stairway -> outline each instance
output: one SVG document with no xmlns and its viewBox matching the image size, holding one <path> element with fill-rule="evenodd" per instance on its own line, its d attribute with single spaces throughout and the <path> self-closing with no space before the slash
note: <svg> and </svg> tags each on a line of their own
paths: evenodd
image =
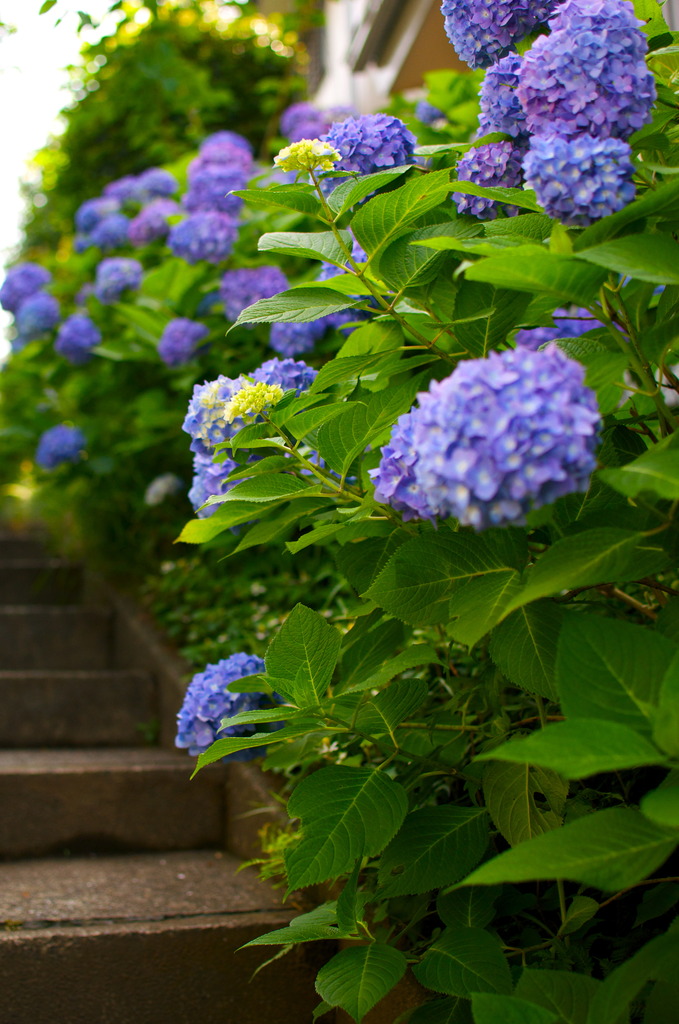
<svg viewBox="0 0 679 1024">
<path fill-rule="evenodd" d="M 248 809 L 249 765 L 213 766 L 189 782 L 193 760 L 171 748 L 174 716 L 180 700 L 177 671 L 127 606 L 103 588 L 83 587 L 83 569 L 47 556 L 40 542 L 30 538 L 1 535 L 0 548 L 0 1020 L 6 1024 L 307 1024 L 318 1001 L 312 981 L 326 951 L 309 944 L 267 967 L 250 983 L 253 972 L 274 948 L 235 951 L 251 938 L 287 923 L 295 912 L 282 908 L 278 894 L 261 883 L 250 869 L 237 872 L 250 841 L 239 813 Z M 160 744 L 145 745 L 159 722 Z"/>
</svg>

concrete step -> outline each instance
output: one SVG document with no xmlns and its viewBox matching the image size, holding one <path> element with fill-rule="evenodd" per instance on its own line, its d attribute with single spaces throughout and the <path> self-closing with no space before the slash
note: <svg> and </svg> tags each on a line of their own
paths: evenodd
<svg viewBox="0 0 679 1024">
<path fill-rule="evenodd" d="M 31 669 L 103 669 L 111 666 L 111 613 L 106 609 L 75 606 L 4 606 L 0 608 L 0 668 L 4 670 Z"/>
<path fill-rule="evenodd" d="M 200 851 L 188 853 L 170 853 L 39 861 L 0 865 L 0 917 L 7 929 L 0 933 L 0 990 L 3 994 L 3 1024 L 217 1024 L 302 1024 L 310 1019 L 318 1000 L 312 981 L 329 948 L 312 942 L 264 969 L 251 984 L 252 972 L 276 950 L 269 946 L 236 952 L 242 944 L 270 929 L 284 926 L 296 911 L 281 910 L 279 897 L 249 870 L 236 873 L 240 862 L 224 854 Z"/>
<path fill-rule="evenodd" d="M 82 590 L 82 571 L 79 566 L 57 559 L 6 559 L 0 559 L 0 605 L 53 604 L 74 604 L 79 600 Z"/>
<path fill-rule="evenodd" d="M 154 740 L 158 725 L 158 713 L 154 680 L 148 672 L 137 670 L 70 670 L 50 671 L 44 670 L 26 671 L 0 671 L 0 700 L 3 710 L 0 720 L 0 747 L 7 748 L 121 746 L 141 746 Z"/>
<path fill-rule="evenodd" d="M 0 859 L 82 853 L 189 849 L 225 846 L 225 770 L 221 765 L 207 769 L 191 782 L 192 760 L 182 754 L 147 748 L 136 750 L 114 748 L 86 750 L 0 750 Z M 93 718 L 99 713 L 96 703 L 90 710 Z"/>
<path fill-rule="evenodd" d="M 39 534 L 17 534 L 0 531 L 0 559 L 37 559 L 45 557 L 45 545 Z"/>
</svg>

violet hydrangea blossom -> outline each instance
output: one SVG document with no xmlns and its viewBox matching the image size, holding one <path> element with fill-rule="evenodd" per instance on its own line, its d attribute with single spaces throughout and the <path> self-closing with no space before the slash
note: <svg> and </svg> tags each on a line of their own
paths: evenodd
<svg viewBox="0 0 679 1024">
<path fill-rule="evenodd" d="M 487 67 L 515 48 L 516 44 L 547 20 L 559 0 L 442 0 L 441 8 L 446 34 L 460 58 L 472 67 Z"/>
<path fill-rule="evenodd" d="M 472 182 L 477 185 L 485 187 L 499 186 L 504 187 L 520 187 L 522 179 L 522 164 L 523 150 L 507 140 L 480 146 L 471 149 L 460 158 L 457 167 L 458 180 Z M 482 219 L 495 219 L 500 207 L 509 215 L 517 215 L 518 207 L 500 204 L 488 198 L 454 192 L 452 196 L 459 213 L 470 213 Z"/>
<path fill-rule="evenodd" d="M 101 343 L 102 337 L 101 332 L 94 322 L 86 314 L 76 313 L 64 320 L 58 331 L 54 346 L 56 351 L 74 365 L 83 365 L 91 359 L 93 349 Z"/>
<path fill-rule="evenodd" d="M 80 459 L 82 451 L 86 445 L 86 440 L 81 430 L 77 427 L 60 424 L 43 432 L 39 440 L 35 456 L 36 463 L 46 470 L 51 470 L 65 462 L 77 463 Z"/>
<path fill-rule="evenodd" d="M 110 251 L 127 244 L 130 219 L 121 213 L 114 213 L 102 218 L 89 235 L 90 244 L 98 247 L 103 251 Z"/>
<path fill-rule="evenodd" d="M 171 320 L 163 330 L 158 346 L 158 353 L 161 359 L 167 366 L 174 367 L 183 365 L 192 359 L 196 354 L 201 344 L 209 334 L 209 329 L 203 324 L 184 317 Z"/>
<path fill-rule="evenodd" d="M 188 495 L 190 501 L 198 518 L 209 518 L 218 508 L 216 504 L 203 507 L 210 497 L 225 494 L 235 485 L 236 481 L 228 481 L 229 474 L 239 466 L 235 461 L 227 457 L 218 462 L 214 462 L 211 456 L 194 453 L 193 464 L 194 475 Z"/>
<path fill-rule="evenodd" d="M 75 215 L 75 224 L 77 231 L 88 236 L 96 226 L 106 217 L 120 211 L 120 202 L 112 196 L 103 196 L 87 200 L 81 204 Z"/>
<path fill-rule="evenodd" d="M 243 201 L 240 197 L 230 194 L 232 191 L 245 188 L 247 181 L 246 175 L 237 167 L 232 169 L 228 164 L 213 163 L 204 163 L 189 174 L 189 187 L 182 201 L 184 208 L 191 212 L 211 210 L 216 210 L 234 217 L 238 216 L 243 206 Z"/>
<path fill-rule="evenodd" d="M 290 357 L 312 351 L 316 343 L 324 334 L 328 326 L 325 317 L 314 321 L 298 323 L 275 322 L 271 326 L 269 342 L 272 349 L 284 357 Z"/>
<path fill-rule="evenodd" d="M 386 168 L 414 163 L 413 151 L 417 143 L 415 136 L 400 119 L 383 113 L 377 113 L 348 118 L 343 121 L 334 123 L 322 139 L 340 153 L 341 158 L 334 167 L 339 171 L 349 171 L 364 175 Z M 337 179 L 331 179 L 336 185 Z"/>
<path fill-rule="evenodd" d="M 429 125 L 434 124 L 438 121 L 447 119 L 444 112 L 426 100 L 419 100 L 416 105 L 414 112 L 415 116 L 423 123 Z"/>
<path fill-rule="evenodd" d="M 53 329 L 60 320 L 60 308 L 58 300 L 50 294 L 43 292 L 37 292 L 23 301 L 16 312 L 16 326 L 19 336 L 24 342 L 32 340 Z"/>
<path fill-rule="evenodd" d="M 287 359 L 282 360 L 275 357 L 266 361 L 252 373 L 252 378 L 256 383 L 277 384 L 285 391 L 295 390 L 298 394 L 309 388 L 315 379 L 318 371 L 309 366 L 301 360 Z"/>
<path fill-rule="evenodd" d="M 382 455 L 379 467 L 368 471 L 375 486 L 375 499 L 379 502 L 386 504 L 401 512 L 404 522 L 415 518 L 433 520 L 434 513 L 428 502 L 426 494 L 417 481 L 415 475 L 415 467 L 418 457 L 413 438 L 413 422 L 418 410 L 412 410 L 399 417 L 393 428 L 389 442 L 382 449 Z"/>
<path fill-rule="evenodd" d="M 102 304 L 111 304 L 116 302 L 127 289 L 135 290 L 140 287 L 143 277 L 143 267 L 137 260 L 123 257 L 111 257 L 103 260 L 97 265 L 94 293 Z"/>
<path fill-rule="evenodd" d="M 168 198 L 176 194 L 180 186 L 174 175 L 162 168 L 154 167 L 143 172 L 137 176 L 131 198 L 141 203 L 145 203 L 155 198 Z"/>
<path fill-rule="evenodd" d="M 269 298 L 289 288 L 289 282 L 280 268 L 274 265 L 265 265 L 257 267 L 236 269 L 228 271 L 221 277 L 220 296 L 224 303 L 226 319 L 234 322 L 243 310 L 261 299 Z"/>
<path fill-rule="evenodd" d="M 208 664 L 202 672 L 196 674 L 190 683 L 177 718 L 177 735 L 175 741 L 176 747 L 188 749 L 189 754 L 197 755 L 207 750 L 215 740 L 230 737 L 248 737 L 256 731 L 256 726 L 247 724 L 222 728 L 222 721 L 241 712 L 259 709 L 271 705 L 271 699 L 262 693 L 231 693 L 226 687 L 240 678 L 260 673 L 265 670 L 264 661 L 259 657 L 240 652 L 213 664 Z M 261 755 L 264 747 L 247 749 L 229 755 L 224 761 L 246 761 Z"/>
<path fill-rule="evenodd" d="M 227 258 L 230 254 L 237 237 L 238 229 L 236 221 L 227 214 L 216 211 L 201 211 L 193 214 L 171 228 L 168 238 L 168 244 L 173 254 L 193 265 L 203 260 L 216 264 Z"/>
<path fill-rule="evenodd" d="M 0 306 L 8 312 L 15 313 L 23 302 L 38 291 L 51 280 L 52 276 L 48 270 L 37 264 L 29 262 L 25 262 L 10 268 L 0 289 Z"/>
<path fill-rule="evenodd" d="M 128 231 L 129 240 L 134 247 L 141 247 L 166 237 L 170 229 L 168 218 L 181 212 L 181 208 L 174 200 L 160 198 L 151 201 L 130 221 Z"/>
<path fill-rule="evenodd" d="M 521 105 L 517 92 L 520 71 L 523 59 L 518 54 L 510 53 L 488 68 L 481 86 L 479 96 L 481 112 L 479 118 L 479 137 L 498 131 L 509 135 L 516 140 L 517 146 L 527 142 L 526 114 Z"/>
</svg>

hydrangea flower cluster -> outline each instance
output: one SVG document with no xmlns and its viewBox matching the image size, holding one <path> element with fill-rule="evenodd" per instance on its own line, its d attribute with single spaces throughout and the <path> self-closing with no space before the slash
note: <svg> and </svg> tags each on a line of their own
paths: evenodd
<svg viewBox="0 0 679 1024">
<path fill-rule="evenodd" d="M 485 187 L 499 186 L 508 187 L 519 187 L 522 179 L 522 162 L 523 151 L 511 142 L 504 141 L 483 145 L 469 150 L 459 161 L 457 167 L 458 179 L 472 182 L 477 185 Z M 509 215 L 514 215 L 519 212 L 517 207 L 500 204 L 487 198 L 454 192 L 452 197 L 460 213 L 470 213 L 482 219 L 496 219 L 500 207 Z"/>
<path fill-rule="evenodd" d="M 177 735 L 175 741 L 176 747 L 188 749 L 189 754 L 197 755 L 205 751 L 217 739 L 228 737 L 248 737 L 256 731 L 254 724 L 222 728 L 222 720 L 243 712 L 270 706 L 272 700 L 261 693 L 233 694 L 226 688 L 237 679 L 262 672 L 265 668 L 264 661 L 259 657 L 240 652 L 213 664 L 208 664 L 204 671 L 196 674 L 189 685 L 181 708 L 177 717 Z M 253 748 L 229 755 L 224 761 L 246 761 L 261 755 L 263 748 Z"/>
<path fill-rule="evenodd" d="M 428 503 L 427 496 L 415 478 L 415 466 L 418 460 L 418 456 L 413 437 L 413 420 L 418 410 L 412 410 L 400 416 L 394 425 L 388 444 L 381 449 L 382 457 L 378 468 L 369 470 L 369 474 L 375 486 L 375 499 L 379 502 L 386 504 L 401 512 L 404 522 L 415 518 L 433 520 L 434 512 Z"/>
<path fill-rule="evenodd" d="M 340 157 L 339 152 L 327 141 L 316 139 L 302 139 L 283 148 L 274 159 L 274 165 L 284 171 L 293 172 L 331 171 Z"/>
<path fill-rule="evenodd" d="M 154 241 L 165 238 L 170 229 L 168 218 L 180 212 L 180 207 L 174 200 L 159 198 L 148 203 L 129 223 L 128 237 L 131 244 L 136 247 L 142 247 Z"/>
<path fill-rule="evenodd" d="M 521 348 L 462 362 L 448 378 L 431 383 L 429 391 L 418 395 L 419 407 L 412 410 L 410 424 L 398 426 L 376 475 L 380 493 L 388 492 L 416 515 L 418 507 L 429 508 L 435 517 L 452 517 L 479 530 L 494 526 L 525 524 L 527 513 L 569 493 L 585 490 L 596 464 L 595 455 L 601 421 L 594 392 L 583 384 L 585 369 L 555 346 L 536 352 Z M 403 483 L 398 482 L 399 458 L 403 467 Z M 412 442 L 412 447 L 404 456 L 398 450 Z"/>
<path fill-rule="evenodd" d="M 279 385 L 284 391 L 295 390 L 298 394 L 309 388 L 315 379 L 318 371 L 300 360 L 288 359 L 281 360 L 275 357 L 266 361 L 252 373 L 252 377 L 255 382 L 261 382 L 274 385 Z"/>
<path fill-rule="evenodd" d="M 235 322 L 243 309 L 262 299 L 271 297 L 288 288 L 290 283 L 279 267 L 272 265 L 266 265 L 257 267 L 235 269 L 226 272 L 221 279 L 220 296 L 224 303 L 226 319 Z M 251 327 L 255 325 L 245 325 Z"/>
<path fill-rule="evenodd" d="M 0 306 L 8 312 L 16 313 L 20 305 L 27 299 L 42 289 L 44 285 L 50 282 L 52 276 L 49 271 L 37 264 L 29 262 L 25 262 L 12 267 L 7 273 L 6 277 L 0 289 Z"/>
<path fill-rule="evenodd" d="M 88 362 L 92 356 L 92 350 L 101 343 L 102 337 L 100 330 L 92 320 L 86 314 L 76 313 L 64 320 L 58 331 L 54 346 L 56 351 L 74 365 L 82 365 Z"/>
<path fill-rule="evenodd" d="M 21 303 L 16 313 L 16 325 L 19 337 L 23 343 L 33 340 L 56 326 L 60 318 L 60 306 L 56 298 L 45 292 L 36 292 Z"/>
<path fill-rule="evenodd" d="M 418 142 L 413 134 L 400 119 L 383 113 L 377 113 L 348 118 L 341 122 L 335 122 L 322 138 L 341 154 L 335 170 L 354 172 L 365 175 L 390 167 L 414 163 L 413 151 Z"/>
<path fill-rule="evenodd" d="M 488 66 L 515 48 L 516 44 L 547 20 L 559 0 L 442 0 L 441 8 L 446 34 L 460 58 L 474 68 Z"/>
<path fill-rule="evenodd" d="M 181 366 L 190 361 L 196 354 L 201 344 L 209 334 L 209 329 L 203 324 L 184 317 L 171 320 L 163 330 L 158 346 L 158 353 L 162 361 L 169 367 Z"/>
<path fill-rule="evenodd" d="M 144 503 L 148 506 L 156 506 L 160 504 L 168 497 L 178 492 L 182 487 L 182 481 L 175 473 L 164 473 L 154 478 L 146 489 L 144 496 Z"/>
<path fill-rule="evenodd" d="M 293 104 L 284 111 L 281 117 L 279 126 L 281 134 L 293 142 L 299 141 L 303 139 L 316 139 L 328 131 L 334 121 L 340 121 L 347 117 L 356 115 L 356 111 L 351 108 L 336 107 L 324 110 L 319 108 L 305 101 Z"/>
<path fill-rule="evenodd" d="M 484 77 L 479 96 L 481 112 L 479 118 L 479 137 L 498 131 L 509 135 L 516 140 L 517 145 L 527 144 L 529 135 L 526 125 L 526 115 L 518 97 L 519 74 L 523 60 L 518 54 L 510 53 L 488 69 Z"/>
<path fill-rule="evenodd" d="M 115 199 L 121 204 L 128 202 L 133 199 L 135 192 L 137 181 L 137 176 L 133 175 L 126 175 L 107 184 L 103 189 L 103 196 Z"/>
<path fill-rule="evenodd" d="M 113 213 L 101 219 L 89 235 L 83 239 L 87 246 L 95 246 L 104 251 L 110 251 L 125 245 L 128 241 L 128 236 L 130 221 L 123 213 Z"/>
<path fill-rule="evenodd" d="M 65 462 L 75 463 L 81 458 L 81 454 L 86 445 L 86 440 L 81 430 L 76 427 L 61 424 L 45 431 L 40 437 L 35 455 L 35 462 L 46 470 L 51 470 Z"/>
<path fill-rule="evenodd" d="M 102 304 L 111 304 L 117 301 L 125 290 L 130 289 L 135 290 L 140 287 L 143 276 L 143 267 L 137 260 L 123 257 L 111 257 L 103 260 L 97 265 L 94 293 Z"/>
<path fill-rule="evenodd" d="M 328 326 L 327 318 L 321 318 L 314 321 L 299 323 L 290 323 L 278 322 L 271 325 L 269 343 L 272 349 L 286 358 L 312 351 L 318 341 L 324 334 Z"/>
<path fill-rule="evenodd" d="M 239 167 L 233 168 L 223 163 L 199 163 L 195 161 L 189 173 L 189 188 L 182 201 L 184 208 L 191 212 L 214 210 L 236 217 L 240 214 L 244 201 L 240 197 L 229 194 L 234 190 L 246 188 L 247 177 Z"/>
<path fill-rule="evenodd" d="M 173 254 L 193 265 L 203 260 L 216 264 L 227 258 L 230 254 L 237 236 L 237 224 L 230 215 L 213 210 L 193 213 L 183 221 L 173 226 L 169 232 L 168 244 Z"/>
<path fill-rule="evenodd" d="M 247 155 L 252 163 L 252 145 L 243 135 L 229 130 L 221 130 L 206 137 L 199 149 L 200 157 L 206 161 L 230 163 L 234 158 L 233 154 L 236 149 Z"/>
<path fill-rule="evenodd" d="M 434 124 L 438 121 L 447 119 L 445 113 L 434 105 L 425 100 L 419 100 L 415 107 L 414 114 L 422 123 L 430 125 Z"/>
<path fill-rule="evenodd" d="M 587 309 L 579 307 L 571 311 L 564 309 L 557 309 L 553 314 L 556 326 L 547 327 L 525 328 L 517 331 L 515 338 L 516 345 L 536 350 L 542 345 L 557 339 L 580 337 L 585 333 L 603 325 L 599 321 L 595 320 Z"/>
<path fill-rule="evenodd" d="M 77 231 L 85 235 L 89 235 L 105 217 L 120 212 L 120 202 L 112 196 L 101 196 L 84 201 L 75 213 L 75 224 Z"/>
<path fill-rule="evenodd" d="M 210 496 L 224 494 L 234 486 L 236 481 L 228 481 L 229 475 L 238 465 L 235 461 L 227 457 L 218 463 L 214 463 L 211 456 L 195 453 L 193 460 L 194 477 L 188 495 L 190 501 L 198 518 L 208 518 L 216 511 L 217 505 L 212 505 L 202 509 Z"/>
<path fill-rule="evenodd" d="M 175 176 L 162 168 L 154 167 L 146 170 L 136 177 L 130 198 L 142 204 L 146 203 L 156 198 L 167 198 L 176 194 L 180 186 Z"/>
</svg>

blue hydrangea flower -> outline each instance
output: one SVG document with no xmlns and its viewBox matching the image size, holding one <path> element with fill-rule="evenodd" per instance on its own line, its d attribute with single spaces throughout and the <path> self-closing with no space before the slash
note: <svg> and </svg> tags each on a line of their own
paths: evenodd
<svg viewBox="0 0 679 1024">
<path fill-rule="evenodd" d="M 94 228 L 89 237 L 92 244 L 104 251 L 110 251 L 127 244 L 130 219 L 120 212 L 104 217 Z"/>
<path fill-rule="evenodd" d="M 650 110 L 656 96 L 654 78 L 645 63 L 647 41 L 631 4 L 624 0 L 568 0 L 561 4 L 550 24 L 551 34 L 539 37 L 526 54 L 521 67 L 518 96 L 525 112 L 528 130 L 533 133 L 552 132 L 569 137 L 585 133 L 592 136 L 626 138 L 650 120 Z"/>
<path fill-rule="evenodd" d="M 202 157 L 207 160 L 214 160 L 219 162 L 219 155 L 227 151 L 227 147 L 238 148 L 251 155 L 253 151 L 251 143 L 242 135 L 230 130 L 222 130 L 208 135 L 199 148 L 199 152 Z"/>
<path fill-rule="evenodd" d="M 192 359 L 196 354 L 201 344 L 209 334 L 209 330 L 205 325 L 187 318 L 175 318 L 168 323 L 163 331 L 158 346 L 158 354 L 165 364 L 171 367 L 183 365 Z"/>
<path fill-rule="evenodd" d="M 419 100 L 415 107 L 414 114 L 422 123 L 431 125 L 440 120 L 445 120 L 446 116 L 444 112 L 432 104 L 425 100 Z"/>
<path fill-rule="evenodd" d="M 262 299 L 271 297 L 289 288 L 289 282 L 279 267 L 272 265 L 266 265 L 257 267 L 236 269 L 228 271 L 221 277 L 220 296 L 224 303 L 226 320 L 235 321 L 243 309 Z M 255 325 L 245 325 L 251 327 Z"/>
<path fill-rule="evenodd" d="M 278 384 L 286 391 L 294 389 L 298 394 L 309 388 L 315 379 L 318 371 L 309 366 L 301 360 L 287 359 L 281 360 L 275 357 L 265 362 L 251 374 L 255 383 Z"/>
<path fill-rule="evenodd" d="M 280 133 L 292 142 L 317 138 L 329 130 L 332 123 L 332 119 L 327 112 L 306 101 L 302 101 L 291 105 L 285 110 L 281 116 L 279 125 Z"/>
<path fill-rule="evenodd" d="M 49 271 L 36 263 L 26 262 L 14 266 L 8 271 L 5 279 L 0 289 L 0 306 L 8 312 L 16 313 L 20 305 L 31 296 L 42 289 L 42 287 L 51 281 L 52 276 Z"/>
<path fill-rule="evenodd" d="M 418 394 L 419 408 L 412 410 L 412 444 L 416 457 L 413 468 L 415 480 L 433 513 L 442 519 L 451 516 L 476 529 L 513 524 L 524 525 L 528 511 L 550 503 L 564 495 L 586 489 L 596 465 L 595 454 L 601 422 L 594 392 L 584 385 L 584 366 L 568 358 L 555 344 L 537 352 L 521 348 L 461 362 L 449 377 L 431 384 L 428 392 Z"/>
<path fill-rule="evenodd" d="M 37 292 L 23 301 L 16 312 L 16 327 L 19 335 L 25 341 L 29 341 L 54 328 L 60 320 L 60 306 L 56 298 L 44 292 Z"/>
<path fill-rule="evenodd" d="M 68 317 L 61 325 L 58 331 L 54 346 L 56 351 L 74 365 L 82 365 L 88 362 L 92 356 L 92 350 L 101 343 L 102 337 L 100 330 L 87 315 L 76 313 Z"/>
<path fill-rule="evenodd" d="M 290 357 L 312 351 L 316 343 L 323 335 L 327 328 L 326 318 L 322 318 L 315 321 L 304 323 L 273 323 L 271 327 L 269 343 L 272 349 L 285 357 Z"/>
<path fill-rule="evenodd" d="M 246 382 L 245 378 L 232 379 L 220 374 L 216 380 L 194 385 L 193 393 L 182 427 L 192 438 L 190 448 L 195 453 L 210 457 L 214 446 L 228 439 L 243 425 L 239 420 L 228 423 L 225 417 L 225 407 L 233 396 Z"/>
<path fill-rule="evenodd" d="M 365 175 L 390 167 L 414 163 L 413 151 L 418 142 L 413 134 L 400 119 L 383 113 L 352 117 L 340 122 L 335 122 L 322 138 L 335 148 L 341 155 L 341 159 L 334 167 L 339 171 L 349 171 Z M 329 179 L 330 184 L 335 185 L 338 179 Z"/>
<path fill-rule="evenodd" d="M 218 463 L 213 461 L 211 456 L 195 453 L 193 461 L 194 475 L 188 496 L 198 518 L 207 518 L 214 514 L 218 506 L 212 505 L 205 508 L 201 508 L 211 496 L 225 494 L 234 486 L 237 481 L 228 481 L 229 474 L 239 466 L 235 461 L 227 457 Z"/>
<path fill-rule="evenodd" d="M 129 242 L 136 247 L 141 247 L 166 237 L 170 229 L 168 218 L 181 212 L 179 205 L 172 200 L 160 198 L 150 202 L 130 221 L 128 231 Z"/>
<path fill-rule="evenodd" d="M 554 310 L 553 316 L 556 326 L 550 327 L 544 326 L 520 329 L 516 334 L 515 339 L 515 344 L 535 350 L 545 343 L 558 339 L 579 337 L 589 331 L 602 326 L 601 322 L 594 319 L 589 311 L 584 308 L 577 308 L 570 311 L 563 309 Z"/>
<path fill-rule="evenodd" d="M 496 131 L 510 135 L 519 143 L 527 141 L 526 116 L 518 97 L 517 90 L 522 59 L 518 54 L 511 53 L 487 69 L 479 94 L 481 111 L 479 119 L 479 137 Z"/>
<path fill-rule="evenodd" d="M 389 505 L 403 514 L 403 520 L 408 521 L 415 518 L 433 520 L 434 513 L 428 502 L 426 495 L 416 480 L 414 470 L 418 457 L 413 438 L 413 420 L 416 410 L 412 410 L 400 416 L 393 428 L 389 442 L 382 449 L 382 457 L 378 468 L 369 470 L 369 474 L 375 486 L 375 499 L 379 502 Z"/>
<path fill-rule="evenodd" d="M 183 487 L 183 482 L 175 473 L 163 473 L 153 479 L 146 489 L 144 496 L 144 504 L 151 507 L 159 505 L 168 497 L 178 492 Z"/>
<path fill-rule="evenodd" d="M 247 183 L 246 177 L 241 170 L 224 164 L 207 163 L 189 177 L 189 188 L 182 201 L 184 208 L 191 212 L 216 210 L 234 217 L 239 215 L 244 202 L 240 197 L 230 194 L 232 191 L 245 188 Z"/>
<path fill-rule="evenodd" d="M 516 44 L 547 20 L 559 0 L 442 0 L 441 8 L 446 34 L 460 58 L 472 67 L 487 67 L 515 48 Z"/>
<path fill-rule="evenodd" d="M 483 187 L 520 187 L 522 179 L 522 158 L 525 151 L 508 141 L 481 145 L 470 150 L 458 161 L 457 174 L 459 180 L 468 181 Z M 490 199 L 454 192 L 452 198 L 460 213 L 470 213 L 482 219 L 496 219 L 500 207 L 509 215 L 518 214 L 518 207 L 497 203 Z"/>
<path fill-rule="evenodd" d="M 155 198 L 167 198 L 176 194 L 179 189 L 179 184 L 176 178 L 170 172 L 158 167 L 154 167 L 143 172 L 137 177 L 131 198 L 141 203 L 145 203 Z"/>
<path fill-rule="evenodd" d="M 137 176 L 133 175 L 126 175 L 107 184 L 103 190 L 103 196 L 116 199 L 121 204 L 128 202 L 134 198 L 137 182 Z"/>
<path fill-rule="evenodd" d="M 102 260 L 97 266 L 94 293 L 102 304 L 111 304 L 117 301 L 124 291 L 128 289 L 136 290 L 140 287 L 143 276 L 143 267 L 137 260 L 123 257 L 113 257 Z"/>
<path fill-rule="evenodd" d="M 243 677 L 260 673 L 265 670 L 264 661 L 258 657 L 239 652 L 214 664 L 208 664 L 203 672 L 197 673 L 190 683 L 177 718 L 177 735 L 175 741 L 176 747 L 187 748 L 190 754 L 197 755 L 205 751 L 215 740 L 230 737 L 248 737 L 256 731 L 254 724 L 222 728 L 222 721 L 241 712 L 254 710 L 271 705 L 271 699 L 261 693 L 233 694 L 227 689 L 228 685 Z M 246 761 L 261 755 L 264 748 L 254 748 L 229 755 L 224 761 Z"/>
<path fill-rule="evenodd" d="M 86 445 L 86 440 L 82 432 L 79 428 L 61 424 L 47 430 L 40 437 L 35 455 L 35 462 L 46 470 L 51 470 L 65 462 L 77 463 L 80 459 L 82 452 Z"/>
<path fill-rule="evenodd" d="M 535 190 L 537 199 L 548 215 L 568 225 L 585 226 L 624 207 L 634 198 L 635 188 L 632 179 L 634 171 L 629 144 L 614 138 L 597 138 L 587 135 L 567 139 L 555 134 L 534 135 L 523 163 L 527 185 Z"/>
<path fill-rule="evenodd" d="M 236 221 L 229 215 L 215 211 L 206 211 L 193 214 L 171 228 L 168 238 L 168 244 L 173 254 L 182 258 L 192 265 L 203 260 L 216 264 L 226 259 L 230 254 L 237 237 L 238 229 Z"/>
<path fill-rule="evenodd" d="M 120 202 L 111 196 L 88 199 L 77 210 L 75 216 L 75 225 L 78 232 L 86 235 L 90 234 L 103 218 L 120 211 Z"/>
</svg>

